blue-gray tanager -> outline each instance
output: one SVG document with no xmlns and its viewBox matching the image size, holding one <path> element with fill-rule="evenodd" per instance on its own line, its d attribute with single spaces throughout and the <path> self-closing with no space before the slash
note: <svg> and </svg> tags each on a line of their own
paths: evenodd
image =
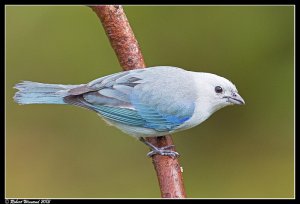
<svg viewBox="0 0 300 204">
<path fill-rule="evenodd" d="M 160 136 L 180 131 L 191 128 L 203 122 L 216 111 L 226 106 L 236 104 L 246 104 L 239 94 L 234 84 L 222 77 L 209 73 L 187 71 L 181 68 L 166 66 L 159 66 L 143 69 L 139 69 L 121 72 L 99 78 L 86 84 L 75 85 L 48 84 L 26 81 L 16 84 L 15 88 L 19 90 L 14 96 L 14 100 L 20 104 L 68 104 L 77 106 L 92 110 L 99 114 L 106 122 L 118 128 L 128 134 L 138 138 L 153 150 L 147 154 L 150 156 L 157 154 L 172 156 L 178 156 L 177 152 L 168 150 L 169 146 L 160 148 L 154 146 L 147 142 L 143 137 L 149 137 Z"/>
</svg>

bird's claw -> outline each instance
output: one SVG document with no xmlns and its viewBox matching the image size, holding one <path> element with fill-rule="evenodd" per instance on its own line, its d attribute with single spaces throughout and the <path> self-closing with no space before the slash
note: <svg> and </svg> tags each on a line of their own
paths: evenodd
<svg viewBox="0 0 300 204">
<path fill-rule="evenodd" d="M 170 146 L 160 147 L 162 148 L 157 148 L 151 151 L 146 155 L 149 157 L 151 157 L 157 154 L 164 156 L 169 156 L 173 158 L 176 158 L 180 156 L 178 152 L 170 150 L 166 150 L 169 148 L 173 147 L 175 145 L 168 145 Z"/>
<path fill-rule="evenodd" d="M 174 145 L 170 145 L 166 146 L 158 148 L 156 149 L 165 150 L 176 146 Z"/>
<path fill-rule="evenodd" d="M 140 138 L 139 139 L 139 140 L 148 146 L 153 151 L 151 151 L 146 155 L 149 157 L 151 157 L 157 154 L 164 156 L 169 156 L 175 159 L 175 158 L 179 157 L 179 153 L 176 153 L 178 152 L 171 150 L 167 150 L 169 149 L 175 146 L 176 145 L 169 145 L 162 147 L 157 147 L 152 144 L 148 142 L 142 137 Z"/>
</svg>

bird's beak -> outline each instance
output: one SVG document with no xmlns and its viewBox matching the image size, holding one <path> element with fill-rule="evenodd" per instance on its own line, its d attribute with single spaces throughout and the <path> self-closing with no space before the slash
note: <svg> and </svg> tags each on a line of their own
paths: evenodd
<svg viewBox="0 0 300 204">
<path fill-rule="evenodd" d="M 231 104 L 244 105 L 245 103 L 245 102 L 241 96 L 237 93 L 236 92 L 232 92 L 231 96 L 225 96 L 222 98 L 226 98 L 228 102 L 233 103 Z"/>
</svg>

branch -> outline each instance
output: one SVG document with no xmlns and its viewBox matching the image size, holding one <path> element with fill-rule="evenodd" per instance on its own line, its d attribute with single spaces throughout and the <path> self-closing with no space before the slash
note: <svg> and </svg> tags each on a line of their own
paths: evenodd
<svg viewBox="0 0 300 204">
<path fill-rule="evenodd" d="M 101 21 L 105 31 L 123 69 L 126 70 L 137 69 L 146 67 L 142 54 L 137 41 L 127 19 L 126 15 L 123 10 L 122 6 L 118 6 L 90 6 L 97 15 Z M 164 198 L 185 198 L 186 196 L 183 183 L 182 173 L 178 159 L 174 159 L 168 156 L 154 155 L 152 161 L 156 171 L 162 196 Z M 146 138 L 149 142 L 158 147 L 161 147 L 169 145 L 173 145 L 171 134 L 166 136 Z"/>
</svg>

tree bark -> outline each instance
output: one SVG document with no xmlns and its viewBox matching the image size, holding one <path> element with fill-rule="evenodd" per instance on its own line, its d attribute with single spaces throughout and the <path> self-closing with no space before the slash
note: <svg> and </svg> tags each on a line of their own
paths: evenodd
<svg viewBox="0 0 300 204">
<path fill-rule="evenodd" d="M 146 67 L 140 48 L 132 30 L 122 6 L 112 5 L 114 6 L 106 6 L 103 5 L 99 6 L 90 6 L 100 19 L 105 31 L 114 50 L 118 58 L 120 64 L 124 71 L 133 69 L 146 68 Z M 152 161 L 156 171 L 159 183 L 162 198 L 185 198 L 186 196 L 183 181 L 182 173 L 178 158 L 172 158 L 168 156 L 154 155 Z M 169 145 L 173 145 L 171 134 L 166 136 L 146 138 L 149 142 L 158 147 L 161 147 Z M 175 151 L 175 147 L 171 149 Z"/>
</svg>

